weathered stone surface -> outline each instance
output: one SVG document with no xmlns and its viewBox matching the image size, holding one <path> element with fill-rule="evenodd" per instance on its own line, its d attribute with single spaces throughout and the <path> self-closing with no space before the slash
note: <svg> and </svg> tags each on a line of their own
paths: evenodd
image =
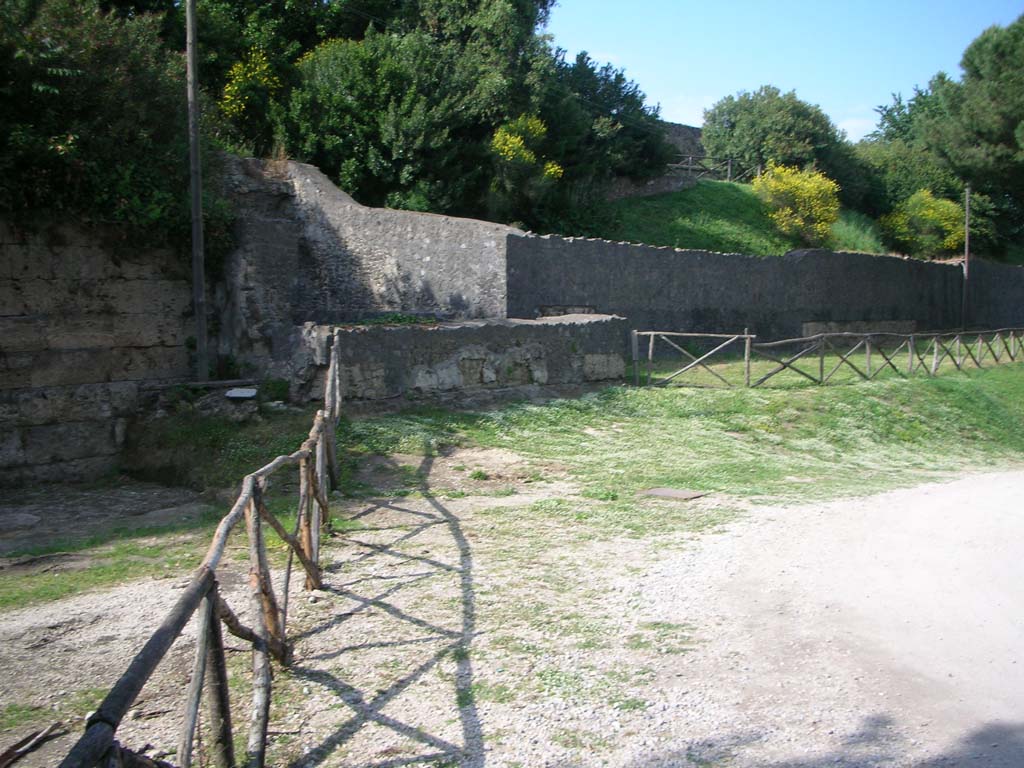
<svg viewBox="0 0 1024 768">
<path fill-rule="evenodd" d="M 113 424 L 107 420 L 64 423 L 22 428 L 25 463 L 32 464 L 42 464 L 116 454 L 118 449 L 115 437 Z"/>
<path fill-rule="evenodd" d="M 367 326 L 343 328 L 338 350 L 345 398 L 375 400 L 405 396 L 424 397 L 459 391 L 555 384 L 570 385 L 623 376 L 628 324 L 620 318 L 592 314 L 535 320 L 468 321 L 427 326 Z M 311 362 L 316 353 L 312 347 L 307 350 L 307 365 L 293 367 L 292 391 L 313 398 L 321 397 L 324 367 Z M 306 334 L 310 338 L 331 334 L 330 326 Z"/>
<path fill-rule="evenodd" d="M 533 318 L 547 306 L 592 306 L 597 311 L 627 317 L 636 329 L 702 332 L 740 332 L 745 326 L 764 340 L 800 336 L 806 327 L 837 327 L 854 324 L 867 328 L 915 325 L 920 331 L 959 328 L 961 321 L 962 270 L 960 266 L 893 257 L 814 250 L 793 251 L 781 257 L 765 258 L 550 236 L 508 238 L 506 253 L 508 276 L 508 316 Z M 991 328 L 1024 324 L 1024 268 L 979 261 L 972 262 L 968 326 Z"/>
<path fill-rule="evenodd" d="M 139 381 L 177 379 L 190 375 L 190 356 L 186 346 L 192 295 L 182 259 L 166 251 L 119 252 L 117 230 L 85 231 L 63 224 L 41 232 L 28 232 L 0 221 L 0 426 L 0 484 L 22 480 L 75 479 L 112 466 L 113 457 L 124 441 L 128 417 L 137 410 Z"/>
<path fill-rule="evenodd" d="M 65 421 L 83 421 L 102 418 L 126 417 L 134 413 L 138 397 L 138 384 L 134 382 L 113 382 L 73 386 L 48 387 L 0 391 L 0 423 L 12 426 L 32 426 Z"/>
<path fill-rule="evenodd" d="M 111 454 L 69 461 L 61 461 L 45 464 L 36 464 L 8 467 L 0 465 L 0 487 L 57 482 L 76 482 L 97 480 L 117 468 L 117 456 Z"/>
</svg>

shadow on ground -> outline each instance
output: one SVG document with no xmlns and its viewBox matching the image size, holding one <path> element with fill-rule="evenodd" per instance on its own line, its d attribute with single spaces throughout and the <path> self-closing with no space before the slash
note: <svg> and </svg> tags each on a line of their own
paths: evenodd
<svg viewBox="0 0 1024 768">
<path fill-rule="evenodd" d="M 363 552 L 353 560 L 327 567 L 327 572 L 351 569 L 352 565 L 373 566 L 372 561 L 400 560 L 407 566 L 416 566 L 415 572 L 391 576 L 377 576 L 326 586 L 325 590 L 351 601 L 356 607 L 296 636 L 297 642 L 331 629 L 370 609 L 384 612 L 421 636 L 408 639 L 382 637 L 377 641 L 347 646 L 311 657 L 308 664 L 296 664 L 291 671 L 297 677 L 325 688 L 352 713 L 306 755 L 289 763 L 292 768 L 324 764 L 335 750 L 344 746 L 369 724 L 386 728 L 422 747 L 415 755 L 405 752 L 381 759 L 381 755 L 360 763 L 373 768 L 393 768 L 416 764 L 457 765 L 467 768 L 484 768 L 485 758 L 482 728 L 472 693 L 474 673 L 469 651 L 476 632 L 472 553 L 458 518 L 435 497 L 427 481 L 435 457 L 428 451 L 416 473 L 421 479 L 418 489 L 428 509 L 416 509 L 399 501 L 374 501 L 352 519 L 358 521 L 382 512 L 411 516 L 417 522 L 411 527 L 403 525 L 363 528 L 377 532 L 393 529 L 400 534 L 385 544 L 360 540 L 359 531 L 346 537 L 346 545 L 354 545 Z M 456 661 L 456 671 L 449 709 L 437 711 L 431 721 L 440 723 L 449 717 L 457 717 L 461 727 L 460 744 L 383 713 L 384 708 L 412 687 L 448 656 Z M 372 648 L 414 648 L 440 645 L 384 689 L 362 690 L 336 675 L 313 664 L 356 650 Z M 443 575 L 458 576 L 460 600 L 459 620 L 451 628 L 397 606 L 394 599 L 404 589 Z M 447 563 L 440 559 L 398 551 L 398 547 L 439 526 L 445 528 L 458 554 L 458 563 Z M 393 584 L 375 594 L 367 594 L 367 581 L 393 580 Z"/>
<path fill-rule="evenodd" d="M 907 763 L 902 742 L 893 736 L 891 729 L 895 724 L 888 715 L 873 715 L 864 719 L 859 729 L 841 738 L 841 746 L 828 753 L 758 763 L 759 768 L 834 768 L 841 765 L 850 768 L 872 768 L 897 765 L 919 768 L 951 768 L 955 766 L 978 766 L 982 768 L 1019 768 L 1024 765 L 1024 723 L 993 723 L 970 733 L 948 751 L 930 758 Z M 622 768 L 655 768 L 733 765 L 738 752 L 761 741 L 765 737 L 755 732 L 728 735 L 716 741 L 691 745 L 686 748 L 658 753 L 631 762 Z"/>
</svg>

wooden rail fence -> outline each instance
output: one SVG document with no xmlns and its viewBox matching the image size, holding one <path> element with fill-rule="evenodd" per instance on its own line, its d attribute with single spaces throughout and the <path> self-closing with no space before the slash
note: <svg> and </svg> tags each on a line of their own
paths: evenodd
<svg viewBox="0 0 1024 768">
<path fill-rule="evenodd" d="M 710 366 L 717 355 L 720 361 L 741 343 L 743 349 L 744 387 L 758 387 L 787 370 L 819 385 L 825 385 L 845 366 L 864 380 L 873 380 L 884 371 L 891 370 L 900 376 L 910 376 L 923 370 L 929 376 L 937 375 L 942 364 L 948 359 L 958 371 L 969 367 L 982 368 L 985 361 L 996 364 L 1021 359 L 1024 328 L 1005 328 L 997 330 L 908 334 L 886 333 L 825 333 L 770 342 L 755 343 L 756 337 L 746 329 L 741 334 L 706 334 L 657 331 L 632 331 L 631 343 L 634 384 L 664 386 L 691 371 L 704 370 L 728 388 L 736 385 Z M 656 341 L 660 341 L 682 354 L 687 363 L 658 381 L 654 376 Z M 709 351 L 698 356 L 682 346 L 687 339 L 716 345 Z M 773 368 L 752 381 L 752 363 L 757 357 L 775 364 Z M 863 351 L 863 369 L 852 358 Z M 646 338 L 646 367 L 642 347 Z"/>
<path fill-rule="evenodd" d="M 698 155 L 680 155 L 675 163 L 670 163 L 668 167 L 672 169 L 682 171 L 697 178 L 708 178 L 731 181 L 739 181 L 748 180 L 760 174 L 759 166 L 741 167 L 740 163 L 732 158 L 716 158 Z"/>
<path fill-rule="evenodd" d="M 252 707 L 248 728 L 245 764 L 251 768 L 264 767 L 272 683 L 271 658 L 285 666 L 290 662 L 291 648 L 287 635 L 288 598 L 293 558 L 297 558 L 305 574 L 305 589 L 317 589 L 322 581 L 319 563 L 321 529 L 330 525 L 328 490 L 337 483 L 335 432 L 342 399 L 340 372 L 336 353 L 340 340 L 336 332 L 331 349 L 323 408 L 317 411 L 308 437 L 295 452 L 279 457 L 242 479 L 241 491 L 229 513 L 220 521 L 205 557 L 180 598 L 88 720 L 85 731 L 60 764 L 60 768 L 92 768 L 96 766 L 169 766 L 128 749 L 115 741 L 116 730 L 143 687 L 197 610 L 197 645 L 190 683 L 185 695 L 185 718 L 176 753 L 179 768 L 188 768 L 192 765 L 194 741 L 204 688 L 213 764 L 219 768 L 234 768 L 236 763 L 222 625 L 228 632 L 252 645 Z M 250 601 L 253 626 L 246 626 L 225 600 L 218 587 L 217 570 L 231 534 L 243 521 L 248 539 Z M 264 503 L 270 477 L 287 467 L 297 468 L 299 483 L 296 529 L 289 533 Z M 289 547 L 280 601 L 274 592 L 262 524 L 267 523 Z"/>
</svg>

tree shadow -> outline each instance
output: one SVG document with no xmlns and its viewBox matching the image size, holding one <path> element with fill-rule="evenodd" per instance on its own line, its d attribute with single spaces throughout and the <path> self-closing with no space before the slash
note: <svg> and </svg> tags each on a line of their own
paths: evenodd
<svg viewBox="0 0 1024 768">
<path fill-rule="evenodd" d="M 421 478 L 417 488 L 428 509 L 413 509 L 413 505 L 383 500 L 374 502 L 352 519 L 369 519 L 376 513 L 399 513 L 417 520 L 413 527 L 388 525 L 368 526 L 345 535 L 345 542 L 365 551 L 349 560 L 324 567 L 328 574 L 390 560 L 417 567 L 414 573 L 354 578 L 348 581 L 325 583 L 324 589 L 356 605 L 295 636 L 297 641 L 330 631 L 370 609 L 381 612 L 423 635 L 411 638 L 382 637 L 369 642 L 357 643 L 307 657 L 290 669 L 295 678 L 314 683 L 329 692 L 352 713 L 312 750 L 289 764 L 291 768 L 323 764 L 336 749 L 350 741 L 363 727 L 374 723 L 422 746 L 418 754 L 389 755 L 384 759 L 369 759 L 362 763 L 367 768 L 390 768 L 419 763 L 457 764 L 465 768 L 481 768 L 485 765 L 484 736 L 473 693 L 474 671 L 469 651 L 476 632 L 472 553 L 459 519 L 432 493 L 428 479 L 435 458 L 428 446 L 416 474 Z M 448 656 L 455 660 L 456 669 L 452 702 L 457 712 L 461 733 L 460 745 L 383 713 L 383 709 L 413 686 Z M 394 648 L 406 651 L 436 643 L 444 643 L 383 690 L 364 691 L 316 664 L 354 651 L 375 648 Z M 456 627 L 448 627 L 395 605 L 392 598 L 405 589 L 443 575 L 458 576 L 460 608 Z M 399 546 L 438 526 L 445 527 L 458 553 L 458 564 L 446 563 L 442 559 L 398 551 Z M 397 530 L 401 534 L 384 544 L 361 540 L 360 534 L 369 531 L 379 532 Z M 367 584 L 383 580 L 395 582 L 375 594 L 365 594 Z M 435 721 L 441 724 L 446 718 L 438 711 Z"/>
<path fill-rule="evenodd" d="M 914 768 L 950 768 L 969 765 L 984 768 L 1019 768 L 1024 765 L 1024 722 L 1009 723 L 993 722 L 976 729 L 965 736 L 955 745 L 938 755 L 908 763 L 905 757 L 905 742 L 891 730 L 896 723 L 890 715 L 879 713 L 864 718 L 857 729 L 841 738 L 841 746 L 827 753 L 756 763 L 762 768 L 834 768 L 839 765 L 848 768 L 871 768 L 898 765 Z M 733 765 L 739 749 L 764 740 L 765 735 L 755 730 L 731 734 L 711 741 L 695 743 L 682 748 L 648 755 L 628 763 L 622 768 L 655 768 Z"/>
</svg>

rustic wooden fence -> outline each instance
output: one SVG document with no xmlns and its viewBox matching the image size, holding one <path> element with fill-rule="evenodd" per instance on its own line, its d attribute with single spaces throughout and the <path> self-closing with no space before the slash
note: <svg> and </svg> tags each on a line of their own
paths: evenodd
<svg viewBox="0 0 1024 768">
<path fill-rule="evenodd" d="M 751 179 L 759 174 L 760 170 L 758 166 L 743 167 L 733 158 L 724 159 L 698 155 L 681 155 L 676 162 L 669 164 L 669 168 L 685 172 L 697 178 L 708 178 L 731 181 L 742 181 Z"/>
<path fill-rule="evenodd" d="M 327 491 L 337 483 L 335 432 L 342 396 L 337 354 L 339 338 L 335 333 L 328 368 L 323 409 L 317 411 L 308 437 L 295 452 L 277 458 L 244 478 L 239 496 L 228 514 L 219 523 L 207 553 L 180 598 L 85 724 L 87 729 L 60 764 L 60 768 L 92 768 L 96 766 L 165 766 L 169 765 L 129 750 L 115 741 L 116 730 L 143 687 L 197 610 L 197 645 L 190 683 L 185 695 L 185 716 L 175 759 L 181 768 L 192 765 L 194 740 L 205 687 L 212 764 L 220 768 L 234 768 L 236 762 L 222 627 L 252 646 L 252 705 L 248 732 L 245 764 L 252 768 L 264 767 L 272 683 L 271 658 L 285 666 L 290 662 L 291 648 L 287 634 L 288 600 L 293 558 L 298 559 L 305 573 L 305 589 L 317 589 L 322 581 L 319 560 L 321 530 L 331 523 Z M 250 604 L 253 626 L 246 626 L 220 593 L 216 573 L 230 536 L 243 520 L 248 539 Z M 298 469 L 298 511 L 295 529 L 289 533 L 266 506 L 265 497 L 271 477 L 289 466 Z M 280 601 L 274 592 L 262 524 L 267 523 L 289 547 Z"/>
<path fill-rule="evenodd" d="M 737 386 L 711 367 L 716 356 L 721 363 L 732 354 L 731 364 L 737 363 L 736 347 L 742 344 L 743 380 L 745 387 L 758 387 L 784 372 L 792 372 L 818 385 L 827 384 L 843 368 L 851 370 L 862 380 L 871 380 L 890 370 L 901 376 L 910 376 L 921 371 L 934 377 L 947 360 L 960 371 L 971 366 L 982 368 L 984 363 L 996 364 L 1021 359 L 1024 328 L 1006 328 L 984 331 L 907 334 L 885 333 L 825 333 L 770 342 L 755 343 L 756 336 L 747 332 L 732 334 L 702 334 L 655 331 L 633 331 L 631 338 L 634 384 L 664 386 L 693 370 L 703 370 L 727 387 Z M 658 340 L 682 354 L 687 363 L 659 380 L 655 378 L 654 371 Z M 752 380 L 752 362 L 759 358 L 774 364 L 769 371 Z M 682 346 L 688 340 L 714 347 L 702 354 L 695 354 Z M 642 348 L 646 339 L 646 361 Z"/>
</svg>

